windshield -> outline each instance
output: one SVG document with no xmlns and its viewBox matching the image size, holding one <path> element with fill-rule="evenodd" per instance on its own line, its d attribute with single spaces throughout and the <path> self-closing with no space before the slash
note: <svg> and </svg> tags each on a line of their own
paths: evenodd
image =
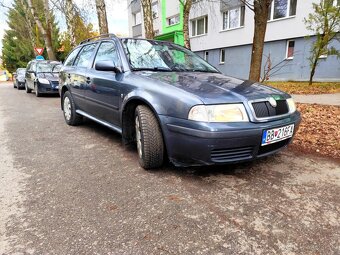
<svg viewBox="0 0 340 255">
<path fill-rule="evenodd" d="M 37 66 L 37 73 L 58 73 L 60 71 L 61 65 L 56 63 L 38 63 Z"/>
<path fill-rule="evenodd" d="M 25 69 L 21 69 L 17 71 L 17 75 L 25 75 L 25 71 L 27 71 Z"/>
<path fill-rule="evenodd" d="M 123 39 L 123 44 L 133 70 L 144 70 L 167 71 L 211 72 L 218 72 L 216 69 L 192 52 L 180 46 L 171 43 L 159 41 L 152 41 L 136 39 Z"/>
</svg>

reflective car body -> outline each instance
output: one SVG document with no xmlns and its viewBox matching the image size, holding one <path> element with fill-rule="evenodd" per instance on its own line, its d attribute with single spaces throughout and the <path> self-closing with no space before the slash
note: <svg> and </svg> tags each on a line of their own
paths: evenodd
<svg viewBox="0 0 340 255">
<path fill-rule="evenodd" d="M 255 82 L 235 78 L 224 75 L 192 53 L 181 47 L 168 42 L 137 39 L 111 37 L 88 42 L 80 45 L 70 54 L 60 72 L 60 90 L 61 99 L 66 91 L 70 92 L 75 102 L 77 113 L 100 123 L 122 134 L 124 142 L 130 142 L 134 140 L 133 132 L 130 126 L 131 114 L 137 105 L 142 104 L 147 105 L 156 116 L 161 128 L 167 156 L 172 163 L 177 166 L 189 166 L 233 163 L 247 161 L 270 155 L 286 147 L 292 140 L 301 120 L 300 113 L 287 104 L 292 101 L 290 95 L 274 88 Z M 213 121 L 194 119 L 190 117 L 194 108 L 198 106 L 224 106 L 226 105 L 241 105 L 245 115 L 243 121 Z M 114 60 L 117 71 L 99 71 L 96 67 L 96 62 L 102 43 L 111 43 L 117 55 Z M 262 145 L 266 131 L 294 124 L 291 136 L 271 144 Z M 136 67 L 136 62 L 142 63 L 144 56 L 150 54 L 144 62 L 157 63 L 161 61 L 170 62 L 173 51 L 176 59 L 184 64 L 169 65 L 158 64 L 154 67 Z M 146 42 L 157 49 L 148 51 L 138 47 Z M 76 65 L 87 53 L 87 62 L 82 66 Z M 190 62 L 191 69 L 184 66 Z M 268 104 L 274 101 L 275 106 Z M 129 44 L 136 45 L 129 48 Z M 138 54 L 134 59 L 133 54 Z"/>
<path fill-rule="evenodd" d="M 26 68 L 18 68 L 15 73 L 13 81 L 14 88 L 16 88 L 21 89 L 25 87 L 25 78 Z"/>
<path fill-rule="evenodd" d="M 62 63 L 56 61 L 42 60 L 33 60 L 28 63 L 26 70 L 25 79 L 26 83 L 25 86 L 30 90 L 37 90 L 41 94 L 58 94 L 59 82 L 59 71 Z"/>
</svg>

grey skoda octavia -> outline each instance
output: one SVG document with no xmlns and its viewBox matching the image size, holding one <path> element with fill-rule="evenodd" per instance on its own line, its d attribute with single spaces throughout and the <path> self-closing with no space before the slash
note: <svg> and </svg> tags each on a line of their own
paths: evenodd
<svg viewBox="0 0 340 255">
<path fill-rule="evenodd" d="M 124 144 L 136 144 L 140 164 L 144 169 L 159 168 L 167 159 L 176 166 L 195 166 L 234 163 L 252 160 L 273 154 L 286 147 L 293 139 L 301 119 L 291 96 L 277 89 L 247 80 L 238 79 L 224 75 L 191 51 L 172 43 L 152 40 L 125 38 L 118 38 L 113 35 L 103 35 L 83 42 L 70 53 L 61 69 L 59 91 L 61 98 L 61 105 L 66 123 L 70 125 L 79 125 L 84 117 L 93 120 L 121 134 Z"/>
</svg>

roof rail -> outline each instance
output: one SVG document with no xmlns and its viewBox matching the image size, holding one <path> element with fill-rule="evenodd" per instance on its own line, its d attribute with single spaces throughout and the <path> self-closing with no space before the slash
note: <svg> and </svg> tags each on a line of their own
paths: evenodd
<svg viewBox="0 0 340 255">
<path fill-rule="evenodd" d="M 107 33 L 109 34 L 101 34 L 101 35 L 90 38 L 87 39 L 80 42 L 79 45 L 81 45 L 88 42 L 92 41 L 96 39 L 109 38 L 117 38 L 117 36 L 116 35 L 112 33 Z"/>
</svg>

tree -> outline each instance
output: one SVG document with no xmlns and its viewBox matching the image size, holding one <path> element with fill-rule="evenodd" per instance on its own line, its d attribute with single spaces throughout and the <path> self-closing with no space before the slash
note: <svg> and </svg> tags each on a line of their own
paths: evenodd
<svg viewBox="0 0 340 255">
<path fill-rule="evenodd" d="M 145 37 L 148 39 L 154 39 L 155 34 L 154 33 L 153 23 L 152 6 L 152 1 L 150 0 L 141 0 L 141 4 L 143 13 L 143 17 L 145 33 Z"/>
<path fill-rule="evenodd" d="M 190 44 L 189 31 L 189 18 L 190 12 L 192 5 L 192 0 L 188 0 L 184 1 L 185 0 L 179 0 L 181 5 L 183 6 L 183 28 L 184 42 L 184 46 L 189 49 L 191 48 Z"/>
<path fill-rule="evenodd" d="M 269 10 L 272 0 L 241 0 L 242 3 L 254 12 L 254 30 L 252 50 L 251 61 L 250 67 L 249 80 L 259 81 L 261 73 L 262 59 L 264 44 L 265 35 L 267 27 L 267 22 Z"/>
<path fill-rule="evenodd" d="M 48 4 L 48 0 L 43 0 L 43 5 L 45 20 L 44 25 L 43 23 L 40 19 L 37 12 L 36 11 L 36 7 L 33 5 L 32 0 L 27 0 L 28 6 L 34 19 L 35 23 L 43 37 L 47 53 L 50 60 L 56 60 L 56 57 L 53 48 L 52 44 L 51 19 L 50 12 Z"/>
<path fill-rule="evenodd" d="M 108 34 L 108 27 L 107 18 L 106 9 L 105 0 L 96 0 L 96 7 L 98 20 L 99 26 L 99 30 L 100 34 Z"/>
<path fill-rule="evenodd" d="M 338 50 L 333 47 L 328 49 L 330 42 L 336 38 L 339 38 L 340 24 L 340 7 L 335 5 L 333 0 L 322 0 L 318 3 L 313 3 L 313 8 L 314 12 L 310 14 L 305 19 L 305 23 L 308 29 L 314 33 L 316 37 L 315 41 L 311 48 L 311 55 L 309 58 L 311 69 L 309 81 L 310 86 L 312 84 L 314 75 L 320 59 L 320 56 L 325 55 L 336 55 L 340 58 L 340 50 Z"/>
</svg>

